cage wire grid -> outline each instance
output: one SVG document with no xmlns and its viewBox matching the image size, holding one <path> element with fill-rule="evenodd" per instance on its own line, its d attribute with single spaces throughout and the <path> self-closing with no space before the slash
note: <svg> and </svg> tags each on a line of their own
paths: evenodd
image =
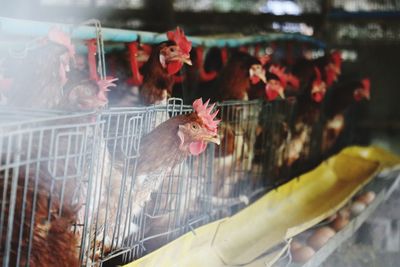
<svg viewBox="0 0 400 267">
<path fill-rule="evenodd" d="M 26 245 L 28 253 L 23 252 L 22 236 L 33 236 L 33 226 L 28 233 L 14 222 L 24 219 L 29 224 L 35 224 L 35 201 L 29 201 L 29 195 L 45 194 L 61 216 L 64 208 L 71 204 L 80 203 L 72 228 L 79 240 L 78 249 L 82 266 L 99 266 L 113 260 L 129 262 L 154 250 L 187 232 L 194 231 L 197 227 L 217 219 L 231 215 L 243 208 L 263 193 L 290 177 L 291 165 L 275 169 L 287 151 L 280 150 L 283 144 L 287 144 L 287 138 L 280 138 L 282 131 L 292 126 L 296 103 L 283 100 L 270 103 L 258 101 L 229 101 L 216 104 L 221 121 L 219 129 L 221 146 L 209 145 L 206 151 L 198 156 L 191 156 L 171 170 L 148 175 L 156 177 L 150 198 L 140 207 L 135 203 L 140 192 L 135 189 L 140 176 L 136 173 L 142 137 L 173 116 L 190 113 L 192 108 L 183 104 L 181 99 L 171 99 L 166 105 L 132 108 L 117 108 L 105 109 L 99 114 L 87 114 L 83 115 L 59 113 L 50 113 L 46 120 L 43 111 L 32 113 L 31 123 L 27 120 L 20 123 L 12 123 L 12 127 L 0 133 L 2 198 L 0 224 L 3 244 L 10 244 L 0 248 L 4 260 L 2 264 L 29 262 L 32 240 Z M 32 215 L 26 215 L 26 206 L 18 204 L 18 198 L 32 208 Z M 53 222 L 52 208 L 46 209 L 46 221 Z M 51 182 L 41 191 L 37 186 L 41 180 Z M 21 117 L 26 116 L 26 111 L 21 111 Z M 42 168 L 48 175 L 43 176 Z"/>
</svg>

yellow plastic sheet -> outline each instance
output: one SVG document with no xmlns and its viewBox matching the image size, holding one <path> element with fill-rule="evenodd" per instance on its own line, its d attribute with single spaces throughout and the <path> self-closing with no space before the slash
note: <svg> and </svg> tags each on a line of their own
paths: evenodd
<svg viewBox="0 0 400 267">
<path fill-rule="evenodd" d="M 354 146 L 343 149 L 341 153 L 358 157 L 373 161 L 377 161 L 379 162 L 385 167 L 391 168 L 392 167 L 400 164 L 400 157 L 381 148 L 375 146 L 369 147 Z"/>
<path fill-rule="evenodd" d="M 214 222 L 196 229 L 196 235 L 190 232 L 156 251 L 126 266 L 133 267 L 139 266 L 144 267 L 185 267 L 250 266 L 265 266 L 273 264 L 284 251 L 275 248 L 286 239 L 306 230 L 312 226 L 335 213 L 340 208 L 384 167 L 389 167 L 400 163 L 399 158 L 379 148 L 371 148 L 351 147 L 332 157 L 313 170 L 289 182 L 270 192 L 248 207 L 231 217 Z M 270 250 L 272 253 L 261 256 Z"/>
</svg>

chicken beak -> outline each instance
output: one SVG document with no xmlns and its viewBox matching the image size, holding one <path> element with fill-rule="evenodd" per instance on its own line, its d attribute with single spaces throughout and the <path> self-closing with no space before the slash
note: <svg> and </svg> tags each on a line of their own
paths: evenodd
<svg viewBox="0 0 400 267">
<path fill-rule="evenodd" d="M 175 61 L 179 61 L 187 64 L 191 66 L 192 66 L 192 62 L 190 58 L 190 54 L 186 53 L 185 53 L 178 48 L 177 49 L 177 50 L 173 52 L 168 53 L 168 54 L 166 57 L 166 61 L 168 62 Z"/>
<path fill-rule="evenodd" d="M 264 68 L 263 70 L 261 65 L 260 68 L 256 68 L 256 67 L 253 68 L 254 64 L 250 69 L 249 72 L 250 78 L 254 76 L 256 76 L 265 83 L 267 82 L 266 79 L 266 74 Z"/>
<path fill-rule="evenodd" d="M 258 74 L 258 76 L 264 83 L 268 82 L 266 80 L 266 76 L 265 72 L 262 72 Z"/>
<path fill-rule="evenodd" d="M 192 66 L 192 62 L 189 55 L 183 55 L 182 58 L 182 62 L 188 64 L 186 65 Z"/>
<path fill-rule="evenodd" d="M 285 99 L 285 96 L 283 90 L 279 90 L 278 92 L 279 96 L 283 99 Z"/>
<path fill-rule="evenodd" d="M 207 136 L 203 137 L 203 140 L 206 141 L 214 143 L 218 145 L 220 145 L 220 137 L 219 139 L 218 135 L 213 135 L 211 136 Z"/>
</svg>

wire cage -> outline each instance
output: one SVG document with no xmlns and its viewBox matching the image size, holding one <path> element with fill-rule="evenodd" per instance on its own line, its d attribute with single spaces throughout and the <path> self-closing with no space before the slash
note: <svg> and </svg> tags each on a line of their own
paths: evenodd
<svg viewBox="0 0 400 267">
<path fill-rule="evenodd" d="M 254 152 L 254 148 L 256 141 L 256 130 L 261 107 L 261 102 L 257 100 L 252 101 L 226 101 L 218 104 L 219 114 L 221 121 L 219 127 L 219 133 L 221 141 L 221 145 L 215 148 L 214 154 L 213 167 L 212 196 L 212 208 L 214 216 L 218 218 L 231 215 L 235 211 L 234 207 L 247 205 L 257 192 L 262 189 L 260 169 L 253 169 Z"/>
<path fill-rule="evenodd" d="M 191 112 L 193 108 L 182 104 L 182 100 L 170 99 L 167 105 L 133 108 L 113 108 L 102 112 L 101 119 L 104 123 L 102 138 L 99 145 L 100 149 L 98 160 L 95 164 L 95 170 L 93 178 L 93 190 L 90 195 L 92 204 L 88 208 L 88 220 L 82 258 L 84 265 L 97 265 L 111 261 L 122 262 L 127 262 L 139 257 L 153 250 L 200 225 L 209 222 L 211 206 L 207 202 L 197 201 L 205 197 L 210 188 L 212 161 L 209 149 L 200 156 L 189 158 L 171 170 L 160 173 L 137 173 L 137 165 L 140 154 L 141 138 L 170 117 Z"/>
<path fill-rule="evenodd" d="M 262 166 L 264 181 L 264 186 L 268 189 L 275 188 L 280 185 L 299 175 L 308 171 L 315 167 L 324 160 L 327 156 L 323 151 L 324 129 L 325 131 L 327 121 L 323 113 L 323 105 L 307 112 L 307 116 L 304 118 L 304 111 L 300 110 L 299 104 L 296 99 L 292 98 L 268 102 L 263 105 L 259 123 L 259 128 L 257 132 L 256 151 L 256 159 L 255 164 Z M 309 116 L 310 112 L 313 115 Z"/>
<path fill-rule="evenodd" d="M 198 156 L 190 156 L 182 163 L 171 169 L 153 173 L 139 173 L 138 164 L 143 138 L 162 123 L 172 117 L 192 112 L 192 107 L 183 105 L 182 100 L 173 98 L 165 105 L 131 108 L 113 108 L 104 110 L 99 114 L 67 114 L 62 112 L 24 109 L 12 110 L 0 110 L 0 157 L 1 161 L 0 170 L 2 193 L 1 203 L 0 232 L 2 243 L 0 251 L 3 266 L 12 266 L 28 265 L 33 252 L 39 245 L 34 237 L 61 225 L 66 229 L 61 236 L 53 236 L 71 246 L 65 250 L 78 255 L 81 266 L 104 266 L 129 262 L 158 248 L 183 234 L 211 221 L 234 214 L 258 196 L 293 177 L 297 166 L 322 160 L 321 147 L 322 130 L 325 122 L 323 116 L 306 132 L 310 141 L 314 136 L 316 141 L 304 142 L 299 148 L 294 144 L 296 129 L 296 101 L 289 99 L 265 103 L 258 101 L 229 101 L 217 104 L 221 121 L 219 128 L 221 146 L 209 145 L 206 151 Z M 301 155 L 302 151 L 309 151 L 307 156 Z"/>
<path fill-rule="evenodd" d="M 99 125 L 95 114 L 67 114 L 60 112 L 48 112 L 37 110 L 12 110 L 9 108 L 0 110 L 0 163 L 1 204 L 0 233 L 1 242 L 0 249 L 1 266 L 29 266 L 33 257 L 40 257 L 40 253 L 64 253 L 64 257 L 70 257 L 70 260 L 77 258 L 79 243 L 74 233 L 82 233 L 85 223 L 82 214 L 82 208 L 86 203 L 86 193 L 89 187 L 93 160 L 96 155 L 96 136 L 98 135 Z M 65 244 L 66 252 L 59 251 L 53 252 L 51 245 L 61 239 Z M 73 231 L 70 230 L 73 223 Z M 43 258 L 43 264 L 47 261 Z"/>
<path fill-rule="evenodd" d="M 256 147 L 257 155 L 255 164 L 262 167 L 262 177 L 264 178 L 263 183 L 266 188 L 272 188 L 285 181 L 290 177 L 291 173 L 292 149 L 290 148 L 291 134 L 291 130 L 293 127 L 293 121 L 295 112 L 296 102 L 295 100 L 277 100 L 272 102 L 268 102 L 263 104 L 259 122 L 259 127 L 257 133 L 257 140 Z"/>
</svg>

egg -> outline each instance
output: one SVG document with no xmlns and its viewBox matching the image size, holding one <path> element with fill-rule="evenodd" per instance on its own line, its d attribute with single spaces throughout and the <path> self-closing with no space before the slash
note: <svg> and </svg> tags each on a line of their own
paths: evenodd
<svg viewBox="0 0 400 267">
<path fill-rule="evenodd" d="M 303 246 L 299 248 L 292 252 L 292 256 L 294 261 L 299 263 L 303 263 L 308 261 L 315 253 L 314 249 L 308 246 Z"/>
<path fill-rule="evenodd" d="M 338 216 L 338 214 L 336 213 L 332 215 L 326 219 L 328 223 L 329 223 L 335 220 Z"/>
<path fill-rule="evenodd" d="M 299 248 L 303 247 L 304 245 L 301 243 L 297 241 L 292 241 L 290 245 L 290 249 L 292 253 Z"/>
<path fill-rule="evenodd" d="M 364 204 L 368 205 L 375 199 L 376 195 L 373 191 L 369 191 L 367 192 L 366 192 L 360 195 L 357 199 L 357 201 L 363 202 Z"/>
<path fill-rule="evenodd" d="M 335 231 L 339 231 L 343 229 L 349 222 L 349 217 L 343 216 L 338 216 L 331 224 L 333 228 Z"/>
<path fill-rule="evenodd" d="M 339 217 L 347 218 L 347 220 L 350 216 L 350 209 L 349 207 L 345 207 L 341 209 L 340 211 L 339 209 L 338 216 Z"/>
<path fill-rule="evenodd" d="M 354 201 L 351 206 L 350 209 L 351 209 L 351 213 L 357 216 L 358 215 L 364 211 L 366 207 L 366 204 L 364 202 L 358 201 Z"/>
<path fill-rule="evenodd" d="M 324 227 L 317 229 L 307 240 L 307 244 L 312 247 L 312 248 L 317 250 L 327 243 L 329 239 L 335 235 L 335 231 L 332 228 L 328 227 Z"/>
</svg>

